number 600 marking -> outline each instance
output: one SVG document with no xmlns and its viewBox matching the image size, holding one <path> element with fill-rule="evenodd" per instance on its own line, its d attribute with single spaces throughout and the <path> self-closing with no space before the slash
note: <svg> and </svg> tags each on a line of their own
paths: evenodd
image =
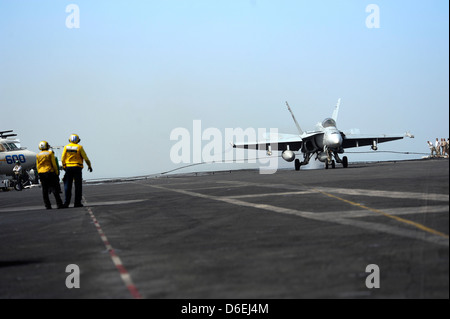
<svg viewBox="0 0 450 319">
<path fill-rule="evenodd" d="M 6 162 L 9 164 L 13 164 L 18 161 L 21 163 L 25 163 L 26 161 L 26 159 L 24 155 L 22 154 L 18 154 L 20 155 L 9 155 L 5 156 Z"/>
</svg>

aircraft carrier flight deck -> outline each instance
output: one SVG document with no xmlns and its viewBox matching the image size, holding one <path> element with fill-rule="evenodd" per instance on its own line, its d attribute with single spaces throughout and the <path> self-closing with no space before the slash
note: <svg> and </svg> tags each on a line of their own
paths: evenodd
<svg viewBox="0 0 450 319">
<path fill-rule="evenodd" d="M 441 159 L 357 164 L 350 164 L 348 168 L 313 170 L 280 170 L 273 174 L 262 175 L 258 170 L 248 170 L 178 175 L 104 183 L 87 183 L 83 185 L 84 208 L 57 209 L 51 194 L 53 210 L 45 210 L 40 187 L 20 191 L 0 192 L 0 299 L 34 298 L 191 299 L 242 298 L 265 299 L 344 298 L 449 298 L 449 160 Z"/>
</svg>

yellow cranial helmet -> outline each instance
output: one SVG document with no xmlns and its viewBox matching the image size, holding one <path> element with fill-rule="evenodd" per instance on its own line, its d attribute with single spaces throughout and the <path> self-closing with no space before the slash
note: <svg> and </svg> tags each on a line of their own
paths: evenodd
<svg viewBox="0 0 450 319">
<path fill-rule="evenodd" d="M 47 150 L 49 149 L 49 145 L 47 141 L 41 141 L 39 144 L 39 149 L 42 150 Z"/>
<path fill-rule="evenodd" d="M 77 144 L 78 142 L 79 144 L 80 139 L 78 135 L 76 134 L 72 134 L 71 136 L 70 134 L 69 141 L 69 142 Z"/>
</svg>

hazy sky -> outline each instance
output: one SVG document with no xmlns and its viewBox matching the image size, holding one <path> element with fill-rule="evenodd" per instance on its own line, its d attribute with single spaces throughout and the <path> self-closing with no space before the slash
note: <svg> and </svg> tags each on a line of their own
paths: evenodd
<svg viewBox="0 0 450 319">
<path fill-rule="evenodd" d="M 382 134 L 412 132 L 415 138 L 380 145 L 378 149 L 428 153 L 426 141 L 449 136 L 449 1 L 371 1 L 228 0 L 90 1 L 0 0 L 0 130 L 14 129 L 23 145 L 36 152 L 39 141 L 46 140 L 52 145 L 65 145 L 71 133 L 77 133 L 93 165 L 94 173 L 83 172 L 85 178 L 118 177 L 157 173 L 183 166 L 171 162 L 170 151 L 176 141 L 169 140 L 173 129 L 184 128 L 192 133 L 194 120 L 201 120 L 202 129 L 216 128 L 223 132 L 227 128 L 278 128 L 279 132 L 296 133 L 296 128 L 284 104 L 287 100 L 303 129 L 313 129 L 315 124 L 331 114 L 338 98 L 342 98 L 338 126 L 343 131 L 357 127 L 364 134 Z M 408 155 L 378 154 L 348 155 L 350 160 L 360 159 L 414 158 Z M 373 12 L 365 12 L 370 3 L 379 7 L 379 28 L 368 28 L 366 20 Z M 79 18 L 70 7 L 74 3 L 79 10 Z M 223 140 L 224 152 L 230 142 Z M 366 147 L 349 151 L 370 150 Z"/>
</svg>

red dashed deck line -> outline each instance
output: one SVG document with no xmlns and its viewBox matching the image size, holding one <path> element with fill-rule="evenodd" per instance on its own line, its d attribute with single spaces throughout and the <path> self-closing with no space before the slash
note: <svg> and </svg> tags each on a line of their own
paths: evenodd
<svg viewBox="0 0 450 319">
<path fill-rule="evenodd" d="M 137 299 L 141 299 L 142 297 L 139 292 L 137 288 L 133 282 L 130 275 L 124 266 L 121 260 L 112 247 L 107 238 L 98 221 L 92 211 L 91 207 L 86 207 L 89 214 L 94 223 L 95 226 L 99 234 L 101 239 L 109 253 L 110 256 L 120 275 L 122 280 L 129 291 L 133 298 Z M 87 206 L 85 198 L 84 200 Z"/>
</svg>

